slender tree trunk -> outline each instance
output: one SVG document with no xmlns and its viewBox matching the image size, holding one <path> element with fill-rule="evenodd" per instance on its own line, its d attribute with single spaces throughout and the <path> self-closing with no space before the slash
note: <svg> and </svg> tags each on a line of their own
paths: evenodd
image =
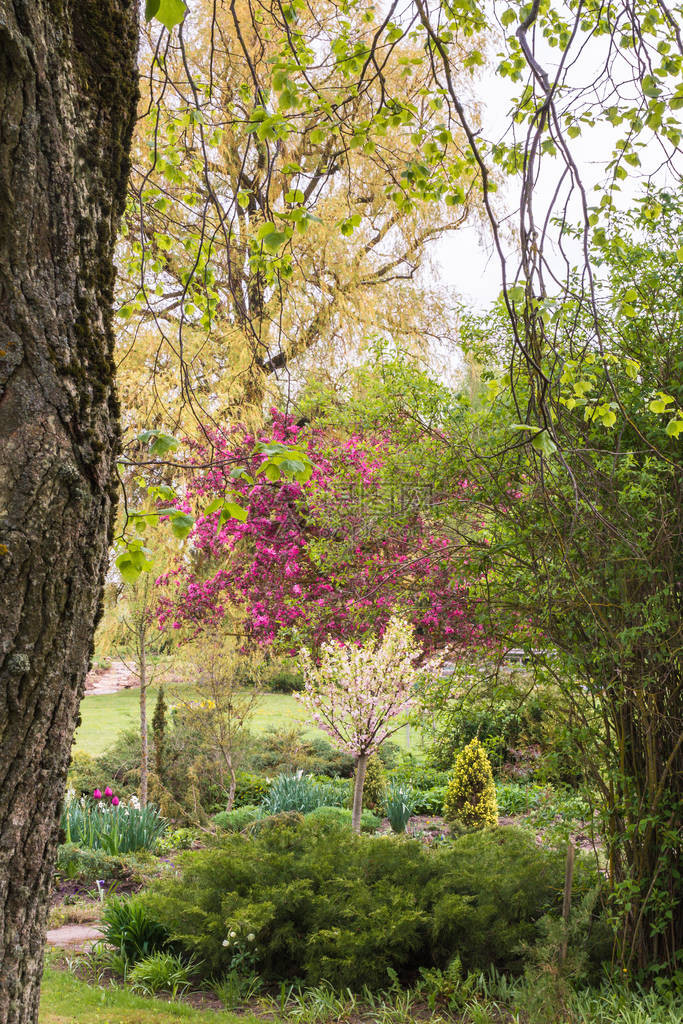
<svg viewBox="0 0 683 1024">
<path fill-rule="evenodd" d="M 47 910 L 66 772 L 99 610 L 115 501 L 113 473 L 118 441 L 118 412 L 113 382 L 111 310 L 114 277 L 113 246 L 125 195 L 130 141 L 137 101 L 137 5 L 131 0 L 0 0 L 0 1024 L 26 1024 L 37 1020 Z"/>
<path fill-rule="evenodd" d="M 369 755 L 365 754 L 359 754 L 356 760 L 356 770 L 354 788 L 352 819 L 352 827 L 353 831 L 359 834 L 361 829 L 361 819 L 363 807 L 363 791 Z"/>
<path fill-rule="evenodd" d="M 228 757 L 228 766 L 230 777 L 230 783 L 226 810 L 229 812 L 233 809 L 236 791 L 236 774 L 232 759 L 231 757 Z"/>
<path fill-rule="evenodd" d="M 146 649 L 146 624 L 143 620 L 139 632 L 139 668 L 140 690 L 140 724 L 141 746 L 140 781 L 140 804 L 142 808 L 146 807 L 148 790 L 148 743 L 146 698 L 147 692 Z"/>
</svg>

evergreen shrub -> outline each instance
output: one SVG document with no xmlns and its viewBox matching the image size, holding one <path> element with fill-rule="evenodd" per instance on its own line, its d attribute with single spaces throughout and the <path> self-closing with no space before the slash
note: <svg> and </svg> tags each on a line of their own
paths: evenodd
<svg viewBox="0 0 683 1024">
<path fill-rule="evenodd" d="M 452 777 L 446 791 L 443 810 L 444 816 L 449 823 L 456 823 L 469 827 L 479 828 L 498 825 L 498 811 L 496 799 L 496 791 L 491 768 L 485 749 L 476 737 L 456 757 Z"/>
<path fill-rule="evenodd" d="M 522 947 L 538 940 L 543 915 L 560 913 L 566 853 L 539 848 L 528 834 L 511 828 L 464 834 L 445 846 L 429 848 L 407 838 L 358 836 L 330 825 L 321 811 L 304 818 L 291 813 L 260 821 L 258 833 L 225 835 L 211 848 L 178 855 L 179 875 L 156 881 L 143 898 L 151 915 L 168 930 L 173 945 L 202 959 L 206 976 L 220 976 L 230 970 L 230 951 L 223 944 L 227 930 L 254 933 L 260 974 L 268 981 L 300 980 L 311 986 L 326 982 L 337 988 L 387 987 L 393 970 L 406 979 L 421 967 L 443 967 L 459 955 L 464 969 L 523 970 Z M 575 876 L 575 897 L 595 882 L 595 873 L 579 856 Z"/>
</svg>

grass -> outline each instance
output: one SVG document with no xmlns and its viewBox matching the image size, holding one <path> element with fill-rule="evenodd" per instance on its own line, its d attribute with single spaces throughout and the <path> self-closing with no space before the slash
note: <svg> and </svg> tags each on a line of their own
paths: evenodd
<svg viewBox="0 0 683 1024">
<path fill-rule="evenodd" d="M 81 724 L 76 732 L 74 748 L 96 757 L 111 746 L 121 730 L 138 728 L 139 718 L 139 691 L 135 689 L 126 689 L 113 694 L 86 695 L 81 704 Z M 274 693 L 263 695 L 254 716 L 252 729 L 257 733 L 264 732 L 269 728 L 305 726 L 306 713 L 292 695 Z M 173 693 L 181 694 L 190 690 L 189 684 L 182 685 L 174 684 L 166 689 L 168 703 L 173 703 Z M 151 718 L 157 695 L 157 687 L 151 686 L 148 691 L 148 718 Z M 392 738 L 402 746 L 406 746 L 405 728 Z M 415 732 L 411 729 L 411 750 L 417 746 Z M 304 728 L 307 733 L 325 735 L 316 729 Z"/>
<path fill-rule="evenodd" d="M 172 1003 L 135 995 L 128 990 L 108 987 L 92 987 L 68 973 L 47 967 L 44 974 L 39 1015 L 39 1024 L 174 1024 L 181 1021 L 191 1024 L 250 1024 L 263 1024 L 263 1019 L 250 1015 L 238 1015 L 224 1011 L 198 1011 L 183 1003 Z"/>
</svg>

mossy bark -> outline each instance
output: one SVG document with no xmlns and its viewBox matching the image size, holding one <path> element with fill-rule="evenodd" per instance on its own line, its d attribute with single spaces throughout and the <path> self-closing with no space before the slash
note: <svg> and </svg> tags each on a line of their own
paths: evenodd
<svg viewBox="0 0 683 1024">
<path fill-rule="evenodd" d="M 100 603 L 115 501 L 113 474 L 118 444 L 118 412 L 113 380 L 111 308 L 114 282 L 113 247 L 124 200 L 130 143 L 137 103 L 137 4 L 132 0 L 0 0 L 0 1024 L 26 1024 L 37 1020 L 47 909 L 66 772 Z"/>
</svg>

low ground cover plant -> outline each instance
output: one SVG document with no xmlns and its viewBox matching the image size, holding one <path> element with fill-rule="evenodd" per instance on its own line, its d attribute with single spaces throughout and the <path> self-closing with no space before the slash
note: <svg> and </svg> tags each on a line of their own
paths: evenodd
<svg viewBox="0 0 683 1024">
<path fill-rule="evenodd" d="M 151 918 L 163 925 L 177 949 L 201 957 L 207 976 L 220 976 L 231 968 L 230 951 L 223 945 L 227 928 L 254 934 L 258 973 L 268 981 L 298 978 L 313 986 L 324 980 L 336 987 L 383 987 L 393 971 L 405 977 L 420 967 L 443 967 L 458 954 L 465 969 L 523 970 L 522 947 L 538 941 L 544 916 L 559 913 L 564 876 L 564 852 L 541 849 L 521 830 L 499 829 L 463 835 L 434 850 L 408 840 L 354 836 L 290 814 L 279 819 L 263 819 L 259 832 L 251 836 L 227 834 L 211 848 L 178 855 L 179 876 L 159 880 L 142 898 Z M 575 877 L 575 899 L 598 883 L 591 864 L 579 856 Z M 598 933 L 604 938 L 606 925 L 597 917 L 587 941 L 589 958 L 600 959 Z"/>
</svg>

